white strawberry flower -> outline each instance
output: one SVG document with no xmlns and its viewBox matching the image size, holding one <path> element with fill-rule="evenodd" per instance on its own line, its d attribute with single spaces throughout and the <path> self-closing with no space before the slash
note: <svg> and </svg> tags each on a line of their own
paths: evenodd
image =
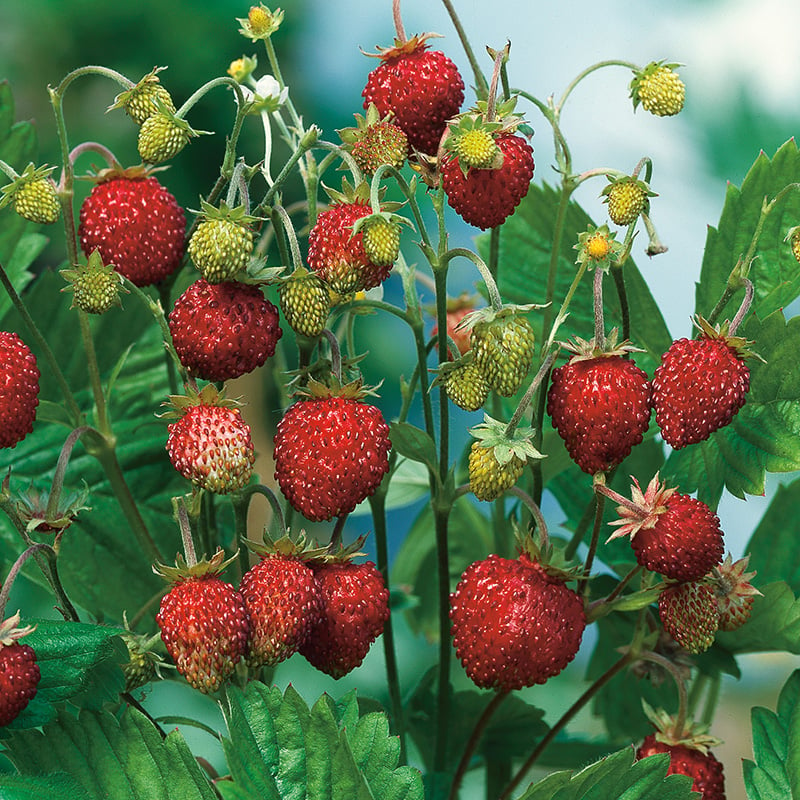
<svg viewBox="0 0 800 800">
<path fill-rule="evenodd" d="M 288 86 L 281 87 L 279 83 L 274 76 L 267 74 L 258 79 L 251 89 L 244 85 L 240 86 L 246 101 L 254 103 L 248 113 L 261 115 L 265 138 L 265 153 L 261 170 L 268 184 L 272 187 L 273 181 L 270 169 L 270 164 L 272 145 L 272 127 L 271 114 L 277 114 L 288 98 Z"/>
</svg>

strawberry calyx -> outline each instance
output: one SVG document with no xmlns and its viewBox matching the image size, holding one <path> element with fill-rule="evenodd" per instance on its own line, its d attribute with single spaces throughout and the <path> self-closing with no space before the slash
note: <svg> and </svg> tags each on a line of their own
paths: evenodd
<svg viewBox="0 0 800 800">
<path fill-rule="evenodd" d="M 251 6 L 247 18 L 236 18 L 241 25 L 239 32 L 254 41 L 269 39 L 279 28 L 284 18 L 284 13 L 279 7 L 273 11 L 266 7 L 262 2 L 257 6 Z"/>
<path fill-rule="evenodd" d="M 20 612 L 18 611 L 13 615 L 0 623 L 0 647 L 12 645 L 35 630 L 36 626 L 31 626 L 19 627 L 20 621 Z"/>
<path fill-rule="evenodd" d="M 722 744 L 722 740 L 709 734 L 707 725 L 685 719 L 681 721 L 679 716 L 670 715 L 663 709 L 654 709 L 643 699 L 642 704 L 645 713 L 656 729 L 654 733 L 655 740 L 671 747 L 681 746 L 698 751 L 705 755 L 711 748 Z"/>
<path fill-rule="evenodd" d="M 618 343 L 619 329 L 614 327 L 604 339 L 602 346 L 598 345 L 595 337 L 588 341 L 576 336 L 571 340 L 558 343 L 571 355 L 568 363 L 607 357 L 624 356 L 630 353 L 639 352 L 645 352 L 642 348 L 636 347 L 628 339 Z"/>
<path fill-rule="evenodd" d="M 294 540 L 288 532 L 275 540 L 265 531 L 263 535 L 263 540 L 261 542 L 243 538 L 243 542 L 249 551 L 261 558 L 265 558 L 273 555 L 296 558 L 305 561 L 316 561 L 325 557 L 329 548 L 320 546 L 313 540 L 308 539 L 305 531 L 301 531 L 298 537 Z"/>
<path fill-rule="evenodd" d="M 443 38 L 441 34 L 430 32 L 420 34 L 417 34 L 407 39 L 395 38 L 393 46 L 387 47 L 375 46 L 378 52 L 371 53 L 361 50 L 362 54 L 369 57 L 378 58 L 384 61 L 399 57 L 408 56 L 417 52 L 427 50 L 430 46 L 426 40 L 436 38 Z"/>
<path fill-rule="evenodd" d="M 238 556 L 238 551 L 230 558 L 226 560 L 224 551 L 220 548 L 209 558 L 204 555 L 194 564 L 189 564 L 182 554 L 177 554 L 174 567 L 157 563 L 153 565 L 153 572 L 172 584 L 176 584 L 189 580 L 215 576 L 221 574 Z"/>
<path fill-rule="evenodd" d="M 55 509 L 48 511 L 50 493 L 44 490 L 40 491 L 34 488 L 32 483 L 27 490 L 18 494 L 15 500 L 15 510 L 21 521 L 25 523 L 27 533 L 38 531 L 44 533 L 54 533 L 58 536 L 71 525 L 73 521 L 81 511 L 91 510 L 86 504 L 89 494 L 88 486 L 84 482 L 84 486 L 80 491 L 74 492 L 67 496 L 61 495 Z"/>
<path fill-rule="evenodd" d="M 543 542 L 534 537 L 528 529 L 523 533 L 515 522 L 514 529 L 515 546 L 519 554 L 527 556 L 530 560 L 538 564 L 543 571 L 549 576 L 565 583 L 581 578 L 583 574 L 583 565 L 573 559 L 567 559 L 563 548 L 557 548 L 549 537 Z"/>
<path fill-rule="evenodd" d="M 608 538 L 607 542 L 628 535 L 633 539 L 637 532 L 643 529 L 649 529 L 654 527 L 660 515 L 667 511 L 667 501 L 677 491 L 677 487 L 669 487 L 661 481 L 657 472 L 643 492 L 637 479 L 632 476 L 631 501 L 602 484 L 597 484 L 596 489 L 618 503 L 617 511 L 621 519 L 608 523 L 618 528 Z"/>
<path fill-rule="evenodd" d="M 228 206 L 225 201 L 221 201 L 219 206 L 214 206 L 201 199 L 201 208 L 199 211 L 194 209 L 189 209 L 193 213 L 199 215 L 200 221 L 224 221 L 239 225 L 245 228 L 248 228 L 255 223 L 262 221 L 261 218 L 248 214 L 245 206 L 241 205 L 233 207 Z"/>
<path fill-rule="evenodd" d="M 499 309 L 489 305 L 466 314 L 455 327 L 456 331 L 471 330 L 480 323 L 491 323 L 526 313 L 532 310 L 544 309 L 545 305 L 530 303 L 532 304 L 503 304 Z"/>
<path fill-rule="evenodd" d="M 174 113 L 175 109 L 167 91 L 160 83 L 158 73 L 168 68 L 166 67 L 156 67 L 144 76 L 136 83 L 116 96 L 113 103 L 106 108 L 106 113 L 119 108 L 127 110 L 148 98 L 153 104 L 156 97 L 161 100 L 162 104 Z"/>
<path fill-rule="evenodd" d="M 546 457 L 531 444 L 535 434 L 535 429 L 528 427 L 515 427 L 509 436 L 507 423 L 494 419 L 485 413 L 483 422 L 469 429 L 469 433 L 475 438 L 481 447 L 491 448 L 494 456 L 498 463 L 502 466 L 508 463 L 515 457 L 526 463 L 529 458 L 538 459 Z"/>
<path fill-rule="evenodd" d="M 700 315 L 695 315 L 692 319 L 695 326 L 700 330 L 703 337 L 712 340 L 722 340 L 741 359 L 753 357 L 763 361 L 762 357 L 749 348 L 754 342 L 743 337 L 730 334 L 731 321 L 727 320 L 720 324 L 714 325 Z"/>
<path fill-rule="evenodd" d="M 362 379 L 358 378 L 350 382 L 343 384 L 336 375 L 330 374 L 324 381 L 311 377 L 303 388 L 297 389 L 296 394 L 303 400 L 318 400 L 335 397 L 359 401 L 369 396 L 377 396 L 376 387 L 369 387 L 364 385 Z"/>
<path fill-rule="evenodd" d="M 80 176 L 76 176 L 77 180 L 89 181 L 94 184 L 100 184 L 112 180 L 118 179 L 141 180 L 145 179 L 159 172 L 166 170 L 169 167 L 141 163 L 136 165 L 125 167 L 119 164 L 114 165 Z"/>
<path fill-rule="evenodd" d="M 158 416 L 162 418 L 174 419 L 182 417 L 192 408 L 198 406 L 211 406 L 236 409 L 244 404 L 239 400 L 225 397 L 224 391 L 220 390 L 212 383 L 208 383 L 199 391 L 196 386 L 186 385 L 186 395 L 170 395 L 167 401 L 162 404 L 168 410 Z"/>
</svg>

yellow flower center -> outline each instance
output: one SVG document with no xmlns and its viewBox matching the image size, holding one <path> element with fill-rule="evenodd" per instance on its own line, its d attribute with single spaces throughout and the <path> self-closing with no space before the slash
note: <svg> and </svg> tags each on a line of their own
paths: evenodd
<svg viewBox="0 0 800 800">
<path fill-rule="evenodd" d="M 607 237 L 601 234 L 595 234 L 586 241 L 585 247 L 587 255 L 594 261 L 601 261 L 607 257 L 611 249 L 610 243 Z"/>
</svg>

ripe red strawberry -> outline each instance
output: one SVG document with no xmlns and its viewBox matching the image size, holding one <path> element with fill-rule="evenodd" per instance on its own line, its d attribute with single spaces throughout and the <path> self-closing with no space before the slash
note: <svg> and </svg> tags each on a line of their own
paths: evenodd
<svg viewBox="0 0 800 800">
<path fill-rule="evenodd" d="M 639 564 L 672 580 L 679 581 L 692 581 L 700 579 L 722 560 L 724 544 L 718 517 L 701 501 L 687 495 L 677 494 L 675 488 L 667 488 L 656 474 L 643 494 L 636 478 L 632 487 L 633 502 L 604 486 L 597 489 L 621 504 L 617 509 L 622 518 L 610 524 L 620 526 L 608 540 L 627 535 L 631 535 L 631 544 Z"/>
<path fill-rule="evenodd" d="M 724 631 L 731 631 L 740 627 L 749 619 L 755 597 L 762 593 L 749 582 L 756 574 L 756 571 L 746 572 L 750 555 L 733 562 L 729 553 L 723 562 L 713 568 L 708 579 L 714 590 L 720 617 L 719 628 Z"/>
<path fill-rule="evenodd" d="M 374 493 L 389 468 L 388 455 L 391 445 L 388 435 L 389 430 L 378 408 L 360 401 L 364 394 L 360 382 L 333 389 L 312 380 L 308 386 L 309 398 L 300 400 L 288 409 L 278 425 L 274 442 L 275 476 L 283 493 L 294 508 L 310 520 L 323 521 L 351 512 L 359 503 Z"/>
<path fill-rule="evenodd" d="M 701 793 L 702 800 L 725 800 L 723 765 L 711 752 L 680 744 L 668 744 L 657 740 L 653 733 L 646 737 L 636 753 L 637 759 L 661 753 L 668 753 L 670 757 L 670 765 L 666 774 L 680 774 L 689 776 L 693 779 L 692 790 Z"/>
<path fill-rule="evenodd" d="M 204 693 L 214 693 L 233 672 L 237 663 L 247 652 L 250 623 L 241 595 L 233 586 L 220 578 L 219 574 L 225 567 L 224 554 L 220 549 L 211 559 L 189 566 L 179 557 L 175 567 L 156 566 L 156 571 L 173 583 L 170 592 L 163 597 L 156 618 L 167 651 L 174 661 L 178 670 L 193 687 Z"/>
<path fill-rule="evenodd" d="M 250 429 L 235 404 L 221 398 L 213 384 L 207 384 L 200 393 L 187 396 L 174 396 L 170 398 L 172 413 L 180 417 L 168 426 L 167 453 L 176 470 L 199 487 L 220 494 L 236 491 L 246 485 L 250 478 L 255 458 Z"/>
<path fill-rule="evenodd" d="M 502 166 L 492 169 L 469 168 L 465 173 L 456 154 L 452 151 L 441 160 L 441 178 L 449 204 L 466 222 L 482 229 L 498 227 L 509 216 L 527 193 L 534 173 L 533 149 L 523 137 L 505 130 L 494 138 L 502 156 Z"/>
<path fill-rule="evenodd" d="M 314 569 L 321 603 L 321 614 L 312 627 L 306 641 L 298 650 L 314 667 L 337 679 L 345 675 L 361 664 L 373 641 L 382 633 L 384 625 L 389 616 L 389 594 L 381 574 L 372 562 L 356 564 L 349 560 L 339 561 L 334 560 L 315 565 Z"/>
<path fill-rule="evenodd" d="M 676 449 L 705 440 L 715 431 L 729 424 L 745 402 L 745 396 L 749 389 L 749 370 L 744 360 L 750 353 L 745 339 L 727 335 L 724 329 L 716 330 L 701 318 L 697 318 L 703 334 L 697 339 L 680 339 L 674 342 L 662 357 L 661 363 L 654 373 L 652 399 L 658 425 L 665 441 Z"/>
<path fill-rule="evenodd" d="M 185 215 L 173 196 L 153 177 L 148 177 L 142 169 L 134 169 L 121 172 L 107 171 L 101 178 L 81 206 L 78 233 L 84 254 L 88 257 L 94 250 L 98 250 L 104 264 L 113 264 L 117 271 L 139 287 L 161 282 L 179 267 L 184 254 Z"/>
<path fill-rule="evenodd" d="M 35 356 L 15 332 L 0 331 L 0 447 L 13 448 L 32 431 L 38 405 L 39 383 L 40 374 Z"/>
<path fill-rule="evenodd" d="M 277 308 L 266 299 L 259 287 L 233 281 L 211 284 L 201 278 L 191 285 L 177 300 L 169 318 L 169 327 L 175 349 L 182 363 L 191 375 L 211 381 L 223 381 L 243 375 L 262 365 L 274 354 L 276 345 L 282 334 Z"/>
<path fill-rule="evenodd" d="M 372 288 L 383 282 L 390 275 L 392 264 L 374 264 L 364 251 L 363 232 L 353 233 L 353 226 L 359 219 L 370 216 L 373 212 L 360 187 L 353 192 L 346 187 L 344 194 L 331 193 L 334 199 L 330 208 L 319 215 L 309 234 L 309 244 L 307 258 L 309 267 L 336 292 L 343 295 Z"/>
<path fill-rule="evenodd" d="M 19 628 L 20 615 L 17 613 L 0 624 L 0 727 L 7 725 L 13 721 L 36 695 L 40 678 L 40 672 L 34 649 L 29 645 L 20 643 L 21 639 L 33 631 L 32 627 Z"/>
<path fill-rule="evenodd" d="M 541 683 L 562 671 L 578 652 L 586 623 L 583 602 L 579 595 L 567 587 L 561 578 L 548 574 L 539 562 L 523 552 L 517 559 L 507 559 L 494 554 L 468 566 L 450 599 L 453 642 L 458 656 L 468 675 L 478 687 L 502 690 L 514 690 Z"/>
<path fill-rule="evenodd" d="M 606 471 L 617 465 L 630 453 L 633 446 L 640 443 L 648 427 L 651 412 L 650 399 L 650 382 L 647 374 L 636 366 L 633 361 L 623 357 L 624 346 L 614 347 L 608 352 L 597 351 L 594 344 L 578 340 L 575 349 L 576 355 L 566 364 L 554 370 L 548 396 L 547 411 L 573 459 L 583 471 L 592 474 Z"/>
<path fill-rule="evenodd" d="M 394 123 L 405 132 L 410 146 L 428 155 L 435 155 L 448 120 L 459 112 L 464 96 L 464 83 L 455 64 L 441 52 L 428 49 L 426 40 L 430 35 L 422 34 L 403 42 L 396 39 L 394 47 L 379 49 L 381 64 L 368 75 L 367 83 L 362 93 L 365 110 L 374 102 L 381 117 L 394 113 Z"/>
<path fill-rule="evenodd" d="M 720 618 L 716 597 L 712 586 L 703 581 L 690 581 L 670 586 L 660 593 L 658 603 L 659 615 L 665 630 L 689 653 L 698 654 L 708 649 L 714 641 Z"/>
<path fill-rule="evenodd" d="M 250 646 L 248 662 L 251 666 L 274 665 L 294 654 L 307 639 L 313 625 L 318 621 L 321 611 L 321 599 L 314 573 L 305 558 L 302 544 L 297 545 L 285 537 L 274 543 L 268 541 L 265 547 L 257 548 L 261 559 L 243 575 L 239 588 L 251 623 Z"/>
</svg>

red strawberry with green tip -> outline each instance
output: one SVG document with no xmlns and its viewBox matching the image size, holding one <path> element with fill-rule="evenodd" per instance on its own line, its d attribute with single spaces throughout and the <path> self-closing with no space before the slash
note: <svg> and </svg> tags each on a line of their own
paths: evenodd
<svg viewBox="0 0 800 800">
<path fill-rule="evenodd" d="M 214 693 L 232 675 L 237 664 L 247 653 L 250 624 L 241 594 L 230 584 L 220 578 L 220 574 L 230 561 L 225 562 L 223 551 L 218 550 L 212 558 L 190 566 L 179 556 L 174 567 L 158 565 L 153 569 L 172 583 L 172 588 L 162 599 L 156 621 L 161 631 L 161 637 L 178 670 L 193 687 L 204 693 Z"/>
<path fill-rule="evenodd" d="M 548 573 L 548 568 L 524 551 L 517 559 L 509 559 L 493 554 L 470 565 L 463 574 L 451 598 L 450 614 L 454 647 L 467 674 L 478 687 L 508 691 L 543 683 L 563 670 L 578 652 L 586 623 L 583 599 L 567 587 L 563 575 Z"/>
<path fill-rule="evenodd" d="M 306 395 L 288 409 L 278 424 L 274 442 L 275 476 L 283 493 L 293 507 L 310 520 L 323 521 L 351 512 L 362 501 L 374 493 L 389 468 L 389 428 L 378 408 L 362 401 L 366 393 L 359 381 L 340 387 L 333 381 L 331 387 L 312 379 L 306 388 Z"/>
<path fill-rule="evenodd" d="M 749 343 L 743 338 L 727 334 L 728 324 L 716 329 L 702 318 L 697 316 L 696 323 L 702 332 L 697 339 L 681 339 L 674 341 L 662 357 L 660 366 L 655 369 L 652 385 L 652 400 L 657 422 L 664 440 L 676 450 L 706 440 L 715 431 L 729 424 L 744 404 L 750 384 L 749 369 L 744 359 L 753 354 L 748 348 Z"/>
<path fill-rule="evenodd" d="M 144 169 L 138 167 L 125 170 L 105 170 L 98 174 L 96 184 L 81 206 L 78 233 L 82 250 L 87 257 L 95 250 L 99 251 L 103 264 L 112 264 L 117 271 L 136 285 L 142 287 L 162 281 L 178 269 L 184 254 L 185 216 L 172 194 Z"/>
<path fill-rule="evenodd" d="M 32 431 L 39 399 L 39 382 L 40 374 L 35 356 L 15 332 L 0 331 L 0 447 L 13 448 Z"/>
<path fill-rule="evenodd" d="M 342 677 L 361 664 L 373 642 L 382 632 L 389 615 L 389 595 L 383 577 L 372 562 L 355 563 L 351 560 L 355 554 L 350 548 L 313 566 L 321 604 L 321 613 L 311 628 L 307 639 L 298 651 L 316 668 L 337 679 Z"/>
<path fill-rule="evenodd" d="M 290 657 L 306 642 L 313 626 L 318 622 L 321 612 L 321 600 L 319 590 L 310 559 L 322 551 L 306 548 L 304 537 L 294 543 L 287 535 L 273 542 L 266 535 L 264 544 L 247 543 L 251 550 L 258 554 L 260 560 L 244 574 L 239 587 L 251 624 L 250 645 L 248 662 L 251 666 L 274 665 Z"/>
<path fill-rule="evenodd" d="M 379 48 L 379 53 L 373 56 L 381 59 L 380 65 L 370 72 L 363 93 L 365 110 L 373 103 L 382 117 L 392 112 L 394 123 L 405 132 L 411 147 L 431 156 L 436 154 L 448 120 L 459 112 L 464 96 L 464 82 L 454 62 L 440 51 L 430 50 L 427 40 L 435 34 L 421 34 L 404 41 L 396 39 L 393 48 Z"/>
<path fill-rule="evenodd" d="M 256 286 L 234 281 L 212 284 L 202 278 L 189 286 L 177 300 L 169 317 L 169 327 L 175 349 L 181 362 L 192 376 L 211 381 L 225 381 L 250 372 L 262 365 L 274 354 L 276 345 L 282 335 L 277 308 L 265 298 L 261 289 Z"/>
<path fill-rule="evenodd" d="M 577 339 L 569 348 L 574 355 L 567 364 L 553 370 L 547 403 L 547 411 L 573 459 L 583 471 L 592 474 L 607 471 L 621 462 L 641 440 L 649 425 L 651 410 L 650 397 L 651 389 L 648 375 L 624 355 L 635 349 L 626 342 L 617 346 L 613 334 L 604 348 L 598 348 L 595 343 Z"/>
<path fill-rule="evenodd" d="M 643 493 L 637 480 L 633 478 L 632 501 L 605 486 L 599 485 L 596 489 L 619 503 L 617 511 L 622 518 L 609 524 L 619 527 L 608 540 L 628 535 L 638 563 L 646 568 L 674 581 L 695 581 L 705 576 L 721 561 L 724 550 L 723 535 L 717 515 L 703 502 L 688 495 L 681 494 L 661 482 L 657 473 Z"/>
<path fill-rule="evenodd" d="M 22 639 L 33 631 L 34 627 L 19 628 L 20 616 L 18 612 L 0 624 L 0 727 L 10 724 L 27 706 L 36 695 L 41 676 L 35 652 L 30 645 L 21 643 Z"/>
</svg>

